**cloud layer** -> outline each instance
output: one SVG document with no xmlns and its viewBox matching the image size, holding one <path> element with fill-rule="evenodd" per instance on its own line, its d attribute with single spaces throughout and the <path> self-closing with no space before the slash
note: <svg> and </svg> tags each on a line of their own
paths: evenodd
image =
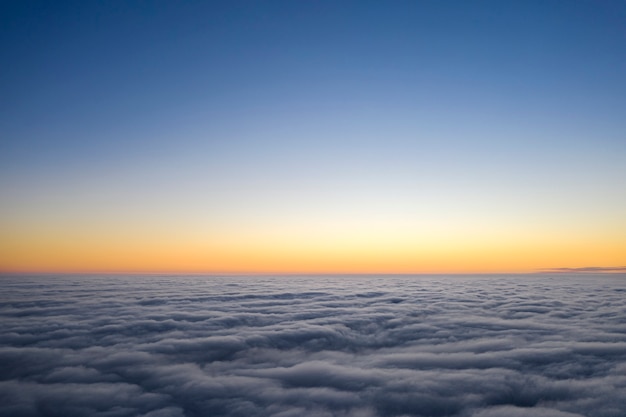
<svg viewBox="0 0 626 417">
<path fill-rule="evenodd" d="M 385 417 L 398 416 L 517 417 L 616 417 L 626 415 L 626 276 L 574 276 L 554 275 L 467 277 L 183 277 L 152 276 L 110 277 L 1 277 L 0 392 L 0 416 L 198 417 L 203 416 L 306 416 Z"/>
</svg>

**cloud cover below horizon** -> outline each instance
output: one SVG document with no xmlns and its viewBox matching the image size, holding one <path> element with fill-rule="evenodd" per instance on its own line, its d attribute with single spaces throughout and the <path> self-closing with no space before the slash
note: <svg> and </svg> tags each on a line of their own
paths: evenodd
<svg viewBox="0 0 626 417">
<path fill-rule="evenodd" d="M 542 417 L 618 417 L 626 413 L 626 277 L 622 275 L 578 276 L 431 277 L 177 277 L 169 276 L 93 277 L 0 277 L 4 295 L 0 302 L 2 329 L 0 336 L 0 416 L 142 416 L 146 417 L 215 416 L 316 416 L 385 417 L 397 416 L 470 417 L 519 416 Z"/>
</svg>

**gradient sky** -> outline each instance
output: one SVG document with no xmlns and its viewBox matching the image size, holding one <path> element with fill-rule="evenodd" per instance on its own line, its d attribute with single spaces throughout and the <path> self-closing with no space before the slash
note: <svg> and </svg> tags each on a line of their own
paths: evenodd
<svg viewBox="0 0 626 417">
<path fill-rule="evenodd" d="M 227 1 L 221 2 L 23 1 L 11 0 L 0 3 L 0 271 L 238 272 L 525 272 L 543 269 L 626 265 L 626 1 Z"/>
</svg>

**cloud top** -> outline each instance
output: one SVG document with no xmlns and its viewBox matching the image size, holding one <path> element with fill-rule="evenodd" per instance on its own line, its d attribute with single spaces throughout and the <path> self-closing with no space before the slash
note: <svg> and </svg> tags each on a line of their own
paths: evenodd
<svg viewBox="0 0 626 417">
<path fill-rule="evenodd" d="M 225 416 L 466 417 L 522 416 L 537 417 L 608 417 L 626 414 L 626 281 L 618 275 L 551 277 L 517 276 L 492 277 L 209 277 L 139 276 L 125 277 L 1 277 L 0 392 L 0 416 L 83 416 L 168 417 Z"/>
</svg>

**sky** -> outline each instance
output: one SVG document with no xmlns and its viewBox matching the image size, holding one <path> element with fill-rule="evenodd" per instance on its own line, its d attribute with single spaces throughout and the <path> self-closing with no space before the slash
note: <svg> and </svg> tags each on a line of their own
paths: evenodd
<svg viewBox="0 0 626 417">
<path fill-rule="evenodd" d="M 0 3 L 0 272 L 414 273 L 530 272 L 543 269 L 617 267 L 626 266 L 626 4 L 622 1 L 288 1 L 179 2 L 9 1 Z"/>
</svg>

